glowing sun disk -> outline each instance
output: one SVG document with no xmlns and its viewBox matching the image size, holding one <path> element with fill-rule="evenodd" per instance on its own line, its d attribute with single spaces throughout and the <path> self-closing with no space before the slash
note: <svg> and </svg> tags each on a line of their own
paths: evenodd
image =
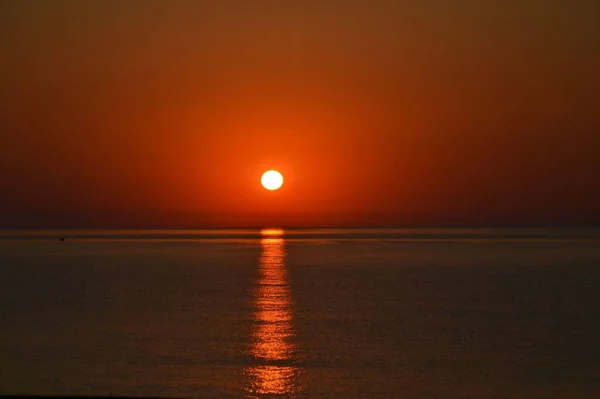
<svg viewBox="0 0 600 399">
<path fill-rule="evenodd" d="M 265 189 L 272 191 L 279 189 L 283 183 L 283 177 L 281 173 L 275 170 L 269 170 L 264 173 L 261 178 L 261 183 Z"/>
</svg>

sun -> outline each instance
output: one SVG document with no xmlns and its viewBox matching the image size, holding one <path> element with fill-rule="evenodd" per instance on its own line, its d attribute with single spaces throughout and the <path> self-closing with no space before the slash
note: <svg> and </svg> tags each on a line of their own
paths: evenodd
<svg viewBox="0 0 600 399">
<path fill-rule="evenodd" d="M 281 173 L 275 170 L 268 170 L 262 175 L 261 179 L 261 183 L 265 189 L 272 191 L 279 189 L 283 183 L 283 177 Z"/>
</svg>

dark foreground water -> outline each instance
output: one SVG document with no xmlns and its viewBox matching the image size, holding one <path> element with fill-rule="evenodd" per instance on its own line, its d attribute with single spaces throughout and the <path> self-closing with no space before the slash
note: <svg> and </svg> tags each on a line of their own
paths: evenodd
<svg viewBox="0 0 600 399">
<path fill-rule="evenodd" d="M 0 232 L 0 394 L 48 394 L 186 397 L 217 397 L 468 398 L 600 398 L 600 235 L 594 230 L 305 230 L 285 231 L 218 230 L 213 231 Z"/>
</svg>

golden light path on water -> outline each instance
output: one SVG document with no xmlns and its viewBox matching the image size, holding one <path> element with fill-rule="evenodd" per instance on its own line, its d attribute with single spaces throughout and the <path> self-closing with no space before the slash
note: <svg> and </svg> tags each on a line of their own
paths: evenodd
<svg viewBox="0 0 600 399">
<path fill-rule="evenodd" d="M 254 294 L 253 330 L 250 340 L 250 364 L 246 370 L 248 381 L 246 391 L 249 397 L 260 397 L 264 395 L 284 395 L 289 397 L 300 390 L 297 380 L 299 367 L 294 364 L 295 356 L 293 316 L 293 305 L 290 289 L 290 285 L 285 264 L 285 252 L 283 234 L 283 229 L 263 229 L 261 233 L 261 251 L 259 262 L 257 282 Z"/>
</svg>

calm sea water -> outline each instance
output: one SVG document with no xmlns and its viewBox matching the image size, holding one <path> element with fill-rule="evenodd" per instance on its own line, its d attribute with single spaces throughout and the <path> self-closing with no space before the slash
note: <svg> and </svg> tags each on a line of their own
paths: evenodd
<svg viewBox="0 0 600 399">
<path fill-rule="evenodd" d="M 143 231 L 0 231 L 0 394 L 121 395 L 175 397 L 504 398 L 600 398 L 600 230 L 426 230 L 422 229 L 286 230 Z"/>
</svg>

